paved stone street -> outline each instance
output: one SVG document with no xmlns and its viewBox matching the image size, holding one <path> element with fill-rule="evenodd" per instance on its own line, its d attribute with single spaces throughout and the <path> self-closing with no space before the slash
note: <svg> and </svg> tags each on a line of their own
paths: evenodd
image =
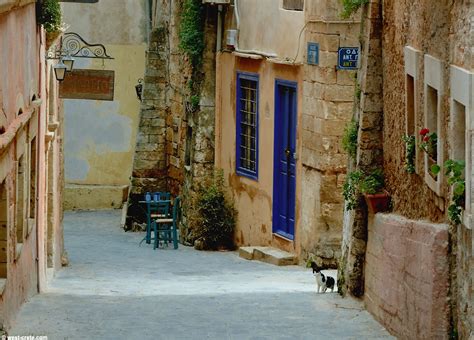
<svg viewBox="0 0 474 340">
<path fill-rule="evenodd" d="M 71 265 L 58 273 L 45 294 L 37 295 L 24 305 L 14 327 L 9 331 L 9 335 L 48 335 L 50 339 L 249 339 L 376 339 L 389 338 L 388 333 L 356 302 L 350 299 L 343 299 L 336 293 L 317 294 L 311 271 L 300 266 L 280 267 L 239 258 L 236 252 L 200 252 L 188 247 L 153 250 L 151 245 L 137 246 L 144 233 L 125 233 L 119 228 L 120 211 L 65 213 L 65 239 Z"/>
</svg>

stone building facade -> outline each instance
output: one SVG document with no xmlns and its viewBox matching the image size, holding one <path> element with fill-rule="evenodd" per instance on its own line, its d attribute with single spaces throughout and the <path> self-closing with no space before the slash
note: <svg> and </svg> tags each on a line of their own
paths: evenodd
<svg viewBox="0 0 474 340">
<path fill-rule="evenodd" d="M 197 183 L 213 171 L 214 159 L 215 62 L 217 8 L 203 6 L 199 0 L 199 18 L 204 37 L 204 50 L 200 67 L 194 69 L 190 59 L 181 49 L 179 33 L 185 0 L 168 2 L 153 0 L 151 8 L 151 31 L 146 57 L 146 65 L 140 114 L 127 211 L 127 227 L 131 227 L 134 221 L 140 221 L 143 211 L 138 202 L 143 199 L 144 192 L 169 191 L 175 196 L 181 195 L 184 209 L 184 217 L 181 232 L 184 242 L 188 241 L 186 202 L 195 192 Z"/>
<path fill-rule="evenodd" d="M 23 302 L 33 295 L 45 289 L 47 279 L 62 265 L 63 255 L 62 213 L 63 186 L 62 151 L 63 130 L 60 112 L 60 102 L 57 95 L 57 83 L 52 68 L 55 61 L 46 59 L 46 36 L 42 27 L 37 25 L 35 1 L 21 0 L 1 0 L 0 6 L 0 194 L 0 328 L 8 328 Z"/>
<path fill-rule="evenodd" d="M 303 259 L 313 255 L 323 264 L 335 268 L 340 252 L 343 204 L 341 190 L 346 168 L 346 155 L 340 144 L 345 124 L 351 119 L 355 78 L 354 72 L 336 69 L 338 47 L 358 47 L 359 21 L 351 19 L 340 20 L 341 3 L 335 0 L 324 6 L 308 1 L 299 1 L 294 8 L 282 2 L 241 0 L 229 5 L 205 5 L 202 9 L 205 47 L 202 66 L 199 70 L 199 106 L 195 107 L 189 85 L 195 75 L 190 62 L 180 49 L 179 35 L 184 1 L 170 2 L 154 1 L 152 9 L 152 30 L 148 49 L 143 96 L 128 206 L 128 226 L 132 225 L 134 219 L 142 210 L 138 202 L 146 191 L 170 191 L 183 196 L 186 210 L 186 199 L 192 196 L 198 182 L 211 173 L 213 167 L 222 168 L 239 213 L 236 235 L 237 245 L 272 245 L 291 252 Z M 295 92 L 295 144 L 292 150 L 296 177 L 290 213 L 294 224 L 290 233 L 274 228 L 275 204 L 274 148 L 276 121 L 275 89 L 276 79 L 281 88 L 292 88 Z M 245 73 L 259 80 L 258 129 L 259 140 L 258 179 L 241 176 L 236 169 L 236 79 Z M 307 44 L 311 42 L 319 45 L 319 62 L 314 65 L 306 63 Z M 237 40 L 228 46 L 228 35 L 237 32 Z M 270 24 L 278 29 L 272 32 L 265 29 Z M 186 230 L 186 211 L 183 229 Z"/>
<path fill-rule="evenodd" d="M 473 87 L 473 30 L 474 4 L 470 1 L 407 2 L 390 0 L 372 0 L 363 9 L 362 39 L 363 51 L 358 80 L 361 91 L 360 102 L 356 105 L 355 116 L 359 123 L 357 159 L 351 167 L 367 171 L 376 168 L 383 168 L 386 188 L 392 197 L 392 212 L 369 214 L 363 200 L 355 211 L 345 213 L 342 267 L 340 272 L 342 288 L 354 295 L 363 297 L 368 310 L 391 332 L 401 338 L 445 338 L 458 336 L 464 340 L 473 336 L 473 281 L 474 273 L 472 223 L 472 203 L 473 153 L 472 124 L 474 96 Z M 448 181 L 449 174 L 445 173 L 445 160 L 466 161 L 463 173 L 466 185 L 460 225 L 453 223 L 448 216 L 453 197 L 453 188 Z M 420 149 L 422 141 L 419 131 L 426 128 L 438 135 L 435 157 Z M 406 171 L 407 153 L 406 143 L 401 138 L 406 135 L 414 136 L 413 173 Z M 432 173 L 432 161 L 442 168 L 437 175 Z"/>
<path fill-rule="evenodd" d="M 342 188 L 346 170 L 347 156 L 340 143 L 346 123 L 351 120 L 355 80 L 354 72 L 337 68 L 338 52 L 339 47 L 358 47 L 359 22 L 352 19 L 342 20 L 339 15 L 341 7 L 340 1 L 326 1 L 324 6 L 314 1 L 293 2 L 240 0 L 225 11 L 225 30 L 238 30 L 238 45 L 225 48 L 217 55 L 216 114 L 216 166 L 223 168 L 239 214 L 237 226 L 236 240 L 238 245 L 273 246 L 295 254 L 302 261 L 311 256 L 324 266 L 336 268 L 340 253 L 343 209 Z M 239 150 L 245 143 L 239 135 L 242 131 L 242 115 L 247 114 L 240 103 L 245 97 L 242 78 L 257 81 L 257 148 L 256 171 L 246 171 L 239 158 L 243 154 Z M 318 45 L 319 60 L 308 63 L 308 44 Z M 294 107 L 285 107 L 286 90 L 290 92 L 289 101 L 294 100 Z M 290 165 L 289 177 L 284 172 L 285 163 Z M 289 135 L 288 145 L 284 145 L 279 141 Z M 286 117 L 293 117 L 294 123 L 283 123 Z"/>
</svg>

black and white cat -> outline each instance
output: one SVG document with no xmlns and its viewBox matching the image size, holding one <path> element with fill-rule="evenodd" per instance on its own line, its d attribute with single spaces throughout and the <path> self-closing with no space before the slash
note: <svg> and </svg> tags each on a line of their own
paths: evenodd
<svg viewBox="0 0 474 340">
<path fill-rule="evenodd" d="M 315 262 L 311 262 L 311 266 L 313 270 L 313 275 L 314 275 L 316 279 L 317 289 L 318 293 L 322 292 L 322 293 L 326 292 L 327 289 L 331 289 L 331 292 L 333 292 L 335 286 L 335 282 L 334 278 L 329 276 L 325 276 L 321 271 L 321 267 L 320 269 Z"/>
</svg>

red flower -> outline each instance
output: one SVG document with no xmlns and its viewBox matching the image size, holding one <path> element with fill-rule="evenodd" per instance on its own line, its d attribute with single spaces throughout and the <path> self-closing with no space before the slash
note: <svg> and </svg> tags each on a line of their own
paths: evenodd
<svg viewBox="0 0 474 340">
<path fill-rule="evenodd" d="M 423 141 L 426 141 L 424 142 L 429 141 L 430 137 L 429 139 L 429 136 L 424 136 L 423 139 Z"/>
<path fill-rule="evenodd" d="M 419 133 L 420 133 L 420 135 L 424 136 L 429 133 L 429 129 L 428 128 L 424 128 L 422 129 L 421 129 Z"/>
</svg>

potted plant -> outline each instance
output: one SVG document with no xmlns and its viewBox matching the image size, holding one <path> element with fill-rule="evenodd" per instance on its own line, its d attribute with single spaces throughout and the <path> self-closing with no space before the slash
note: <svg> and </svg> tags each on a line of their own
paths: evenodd
<svg viewBox="0 0 474 340">
<path fill-rule="evenodd" d="M 45 0 L 37 3 L 37 19 L 39 24 L 43 25 L 46 32 L 46 49 L 48 49 L 51 45 L 61 34 L 63 32 L 61 20 L 61 10 L 60 5 L 58 0 Z"/>
<path fill-rule="evenodd" d="M 384 188 L 384 178 L 383 173 L 381 169 L 376 169 L 371 173 L 365 176 L 361 182 L 360 186 L 360 190 L 364 195 L 368 207 L 370 212 L 374 213 L 386 211 L 389 209 L 390 201 L 390 196 L 388 192 Z"/>
<path fill-rule="evenodd" d="M 349 173 L 346 178 L 346 181 L 343 187 L 343 193 L 346 203 L 347 210 L 351 210 L 358 206 L 360 195 L 363 194 L 366 200 L 369 210 L 373 213 L 375 213 L 389 210 L 390 200 L 390 196 L 388 192 L 384 190 L 384 177 L 381 169 L 377 169 L 369 174 L 366 174 L 359 170 L 354 171 Z"/>
<path fill-rule="evenodd" d="M 428 158 L 428 167 L 430 174 L 434 179 L 438 175 L 432 169 L 437 166 L 437 134 L 433 132 L 430 132 L 428 128 L 424 128 L 419 131 L 421 137 L 420 148 L 427 154 Z"/>
</svg>

